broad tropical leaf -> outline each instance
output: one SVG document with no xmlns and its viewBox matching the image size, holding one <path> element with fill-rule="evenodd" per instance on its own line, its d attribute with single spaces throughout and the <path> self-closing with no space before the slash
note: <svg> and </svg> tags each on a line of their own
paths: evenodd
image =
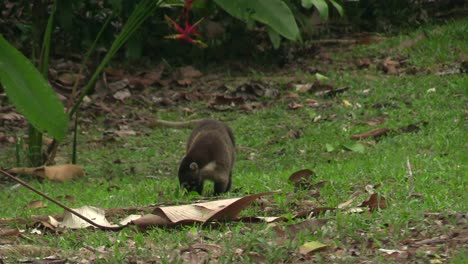
<svg viewBox="0 0 468 264">
<path fill-rule="evenodd" d="M 327 2 L 324 0 L 302 0 L 302 4 L 304 8 L 308 9 L 312 7 L 313 6 L 317 9 L 322 19 L 327 20 L 328 18 L 329 11 Z"/>
<path fill-rule="evenodd" d="M 250 20 L 254 20 L 267 25 L 279 34 L 288 39 L 294 41 L 300 39 L 300 33 L 292 12 L 286 4 L 281 0 L 239 0 L 235 1 L 231 0 L 214 0 L 218 5 L 231 15 L 246 22 Z"/>
<path fill-rule="evenodd" d="M 0 82 L 3 86 L 8 97 L 15 106 L 19 112 L 23 114 L 28 121 L 41 132 L 46 132 L 60 141 L 64 138 L 67 132 L 68 124 L 68 118 L 64 111 L 64 107 L 50 86 L 40 73 L 29 60 L 0 35 Z"/>
</svg>

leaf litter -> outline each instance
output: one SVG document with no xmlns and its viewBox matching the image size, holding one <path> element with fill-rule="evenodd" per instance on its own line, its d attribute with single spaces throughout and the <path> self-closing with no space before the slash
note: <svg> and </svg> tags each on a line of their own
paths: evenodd
<svg viewBox="0 0 468 264">
<path fill-rule="evenodd" d="M 219 111 L 233 110 L 254 111 L 259 108 L 267 107 L 268 103 L 258 101 L 267 98 L 271 100 L 293 100 L 290 105 L 294 108 L 321 107 L 323 98 L 301 98 L 305 96 L 325 97 L 334 96 L 346 91 L 351 87 L 334 88 L 333 85 L 320 83 L 314 88 L 312 83 L 297 82 L 298 94 L 281 94 L 276 98 L 274 85 L 267 82 L 245 82 L 232 90 L 224 89 L 220 92 L 207 89 L 197 90 L 196 85 L 204 74 L 193 68 L 179 69 L 177 74 L 169 74 L 165 65 L 131 74 L 118 69 L 106 69 L 106 79 L 102 80 L 104 84 L 104 93 L 98 96 L 91 96 L 87 111 L 94 111 L 95 114 L 112 113 L 111 119 L 121 119 L 116 113 L 125 112 L 116 109 L 115 103 L 142 102 L 143 105 L 154 104 L 167 108 L 207 100 L 206 107 Z M 439 229 L 443 226 L 452 228 L 453 233 L 426 237 L 420 235 L 404 241 L 397 241 L 397 246 L 389 247 L 384 242 L 380 248 L 369 242 L 372 254 L 381 254 L 391 259 L 390 261 L 405 261 L 414 257 L 417 248 L 423 249 L 418 254 L 426 255 L 428 261 L 444 261 L 446 256 L 433 257 L 441 250 L 433 248 L 434 245 L 454 244 L 461 245 L 466 244 L 466 215 L 461 214 L 449 216 L 436 213 L 427 213 L 426 218 L 434 229 Z M 384 210 L 389 205 L 385 197 L 374 192 L 366 194 L 362 193 L 335 207 L 325 207 L 316 192 L 325 184 L 331 184 L 325 181 L 314 183 L 315 179 L 308 179 L 298 185 L 306 188 L 300 192 L 307 192 L 307 200 L 295 203 L 299 206 L 294 213 L 293 219 L 314 217 L 328 215 L 333 222 L 333 212 L 337 210 L 358 209 L 372 211 Z M 54 61 L 51 66 L 56 68 L 56 75 L 51 75 L 52 85 L 68 98 L 74 81 L 83 77 L 76 74 L 77 64 L 70 61 Z M 354 65 L 364 70 L 375 64 L 383 73 L 399 75 L 408 71 L 404 67 L 408 65 L 404 58 L 387 56 L 384 60 L 374 61 L 367 57 Z M 350 260 L 349 256 L 356 258 L 367 253 L 353 243 L 357 242 L 343 243 L 349 248 L 339 248 L 325 241 L 308 241 L 307 243 L 323 243 L 332 260 Z M 220 253 L 220 246 L 212 243 L 199 243 L 187 248 L 182 248 L 179 252 L 195 252 L 195 255 L 205 255 L 188 259 L 205 261 L 212 256 L 211 260 L 216 261 Z M 382 128 L 391 130 L 381 135 L 373 135 L 370 131 L 355 135 L 355 139 L 362 140 L 399 133 L 416 132 L 422 127 L 420 122 L 396 129 Z M 170 83 L 177 86 L 171 90 L 159 91 L 146 98 L 135 92 L 156 87 L 168 87 Z M 235 249 L 238 255 L 247 256 L 260 262 L 265 262 L 264 256 L 255 252 L 247 252 L 243 249 Z M 25 121 L 7 116 L 0 123 L 21 127 Z M 102 248 L 94 248 L 86 244 L 80 251 L 91 253 L 96 252 L 107 254 L 112 250 Z M 273 208 L 271 212 L 275 212 L 273 199 L 265 199 L 259 207 L 267 211 Z M 126 123 L 127 127 L 114 126 L 118 131 L 140 131 L 132 126 L 137 123 Z M 2 130 L 0 134 L 0 141 L 12 143 L 12 138 Z M 383 124 L 378 120 L 363 121 L 360 125 L 377 126 Z M 307 252 L 290 252 L 295 260 L 311 258 L 301 255 Z M 323 220 L 312 218 L 304 221 L 304 226 L 310 225 L 314 226 L 314 220 Z M 412 47 L 419 39 L 413 43 L 402 44 L 401 48 Z M 330 62 L 330 58 L 326 53 L 317 55 Z M 355 144 L 350 150 L 359 152 L 360 146 Z M 336 148 L 329 143 L 325 150 L 332 151 Z M 457 227 L 452 225 L 452 218 L 457 218 Z M 125 132 L 121 135 L 115 134 L 114 137 L 127 136 Z M 386 102 L 374 107 L 385 107 Z M 388 103 L 389 107 L 399 107 L 394 104 Z M 298 222 L 298 233 L 302 232 Z M 4 237 L 1 228 L 0 238 Z M 326 116 L 317 121 L 326 120 Z M 320 74 L 327 74 L 322 69 Z M 352 204 L 362 205 L 357 208 Z M 117 81 L 127 79 L 121 83 Z M 220 97 L 216 103 L 216 96 Z M 169 217 L 163 221 L 170 221 Z"/>
</svg>

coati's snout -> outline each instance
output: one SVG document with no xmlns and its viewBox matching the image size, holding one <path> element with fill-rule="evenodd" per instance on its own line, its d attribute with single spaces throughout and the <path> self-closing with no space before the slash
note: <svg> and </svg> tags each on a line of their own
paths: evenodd
<svg viewBox="0 0 468 264">
<path fill-rule="evenodd" d="M 195 191 L 201 194 L 203 189 L 203 182 L 201 178 L 200 171 L 198 164 L 196 162 L 192 162 L 187 166 L 180 166 L 178 176 L 179 174 L 179 180 L 181 188 L 186 189 L 188 192 Z M 184 163 L 184 159 L 182 162 Z"/>
</svg>

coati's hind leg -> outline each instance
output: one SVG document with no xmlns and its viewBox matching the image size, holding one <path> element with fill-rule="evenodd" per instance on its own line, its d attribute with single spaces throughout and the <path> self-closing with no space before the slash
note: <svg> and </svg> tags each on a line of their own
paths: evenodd
<svg viewBox="0 0 468 264">
<path fill-rule="evenodd" d="M 229 178 L 225 181 L 218 181 L 214 183 L 214 195 L 218 195 L 225 192 L 229 191 L 229 190 L 231 186 L 231 175 L 229 175 Z"/>
<path fill-rule="evenodd" d="M 227 191 L 229 191 L 231 187 L 232 175 L 232 171 L 229 176 L 229 179 L 228 184 L 226 190 Z"/>
<path fill-rule="evenodd" d="M 203 192 L 204 183 L 203 185 L 203 183 L 205 182 L 201 181 L 201 183 L 197 186 L 196 187 L 196 192 L 198 192 L 201 196 Z"/>
</svg>

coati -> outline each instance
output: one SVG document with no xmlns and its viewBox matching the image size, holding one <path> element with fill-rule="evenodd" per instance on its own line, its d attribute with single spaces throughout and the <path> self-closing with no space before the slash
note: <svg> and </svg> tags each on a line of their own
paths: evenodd
<svg viewBox="0 0 468 264">
<path fill-rule="evenodd" d="M 195 191 L 202 195 L 204 180 L 210 180 L 214 182 L 214 195 L 218 195 L 229 190 L 231 186 L 232 171 L 235 161 L 235 140 L 232 130 L 226 125 L 218 121 L 211 119 L 202 119 L 197 122 L 188 140 L 186 153 L 181 162 L 179 168 L 178 175 L 180 186 L 189 191 Z"/>
</svg>

